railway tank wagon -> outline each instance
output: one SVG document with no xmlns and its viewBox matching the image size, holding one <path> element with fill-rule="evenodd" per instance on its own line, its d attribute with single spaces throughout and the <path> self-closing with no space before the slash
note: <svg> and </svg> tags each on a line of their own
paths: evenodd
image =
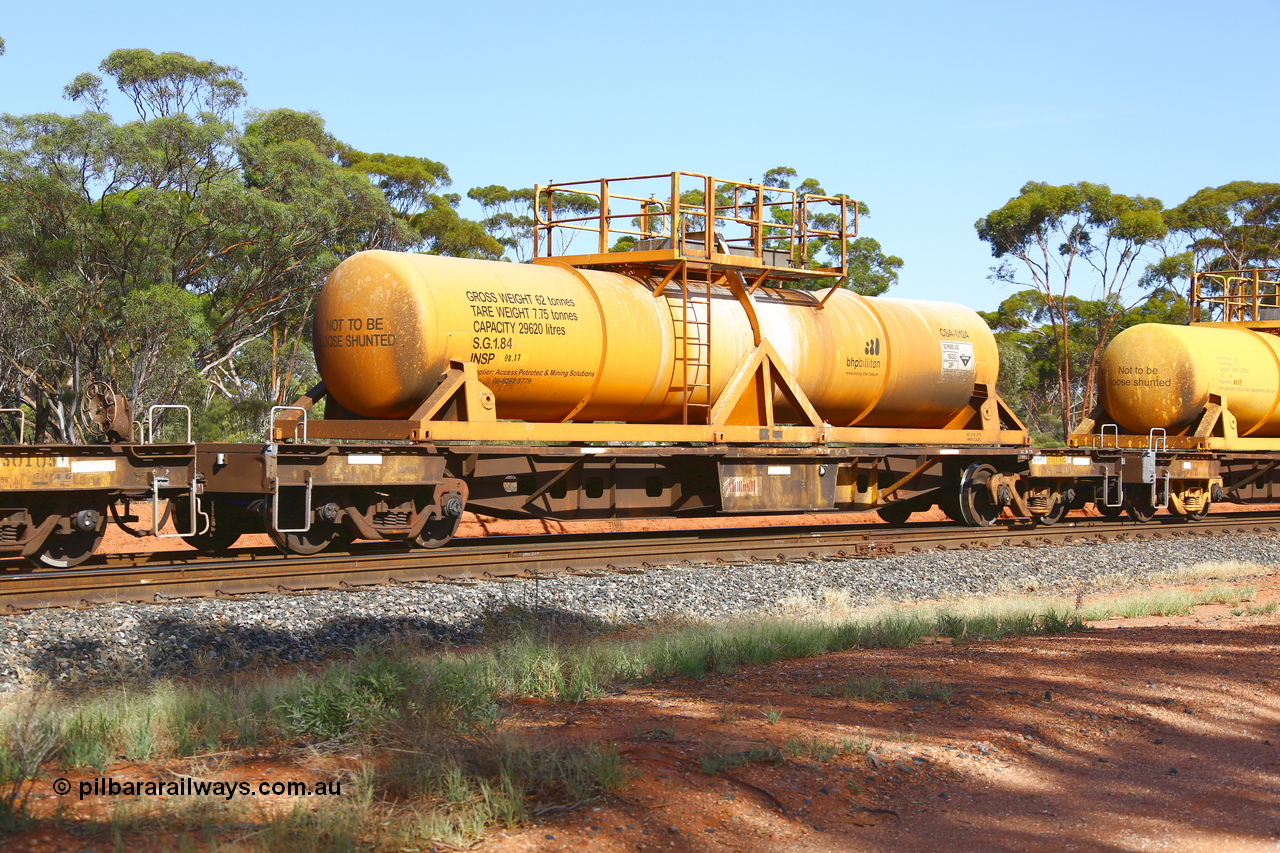
<svg viewBox="0 0 1280 853">
<path fill-rule="evenodd" d="M 874 509 L 897 523 L 935 504 L 971 524 L 990 524 L 1007 504 L 1028 516 L 1017 482 L 1029 454 L 1026 430 L 995 392 L 998 361 L 992 335 L 975 313 L 959 305 L 866 299 L 843 289 L 848 241 L 857 234 L 857 203 L 844 197 L 799 196 L 794 191 L 680 173 L 536 187 L 535 258 L 528 266 L 371 251 L 346 260 L 320 295 L 314 341 L 322 382 L 292 405 L 275 408 L 264 443 L 192 442 L 162 443 L 148 427 L 140 439 L 125 400 L 101 387 L 88 400 L 102 444 L 18 446 L 0 452 L 0 556 L 22 556 L 42 567 L 70 567 L 92 555 L 110 521 L 137 535 L 158 536 L 170 516 L 180 536 L 204 551 L 222 552 L 246 532 L 265 530 L 286 553 L 310 554 L 357 538 L 395 540 L 430 549 L 450 539 L 465 508 L 504 518 L 596 518 Z M 564 217 L 563 197 L 592 200 L 596 214 Z M 130 506 L 142 502 L 154 510 L 150 529 L 138 529 Z"/>
<path fill-rule="evenodd" d="M 1074 474 L 1077 483 L 1095 483 L 1099 509 L 1113 516 L 1125 511 L 1137 521 L 1148 521 L 1160 507 L 1187 518 L 1203 517 L 1214 500 L 1253 505 L 1280 503 L 1280 317 L 1277 301 L 1280 274 L 1276 269 L 1196 273 L 1192 280 L 1190 325 L 1143 324 L 1121 331 L 1105 350 L 1100 363 L 1098 408 L 1075 429 L 1067 444 L 1086 455 Z M 1029 473 L 1038 473 L 1034 459 Z"/>
<path fill-rule="evenodd" d="M 333 272 L 319 296 L 315 318 L 315 356 L 330 399 L 354 415 L 377 419 L 407 418 L 430 393 L 452 360 L 475 363 L 478 380 L 493 391 L 496 418 L 548 423 L 614 421 L 638 424 L 683 422 L 688 385 L 681 374 L 685 345 L 703 360 L 688 379 L 696 392 L 695 410 L 722 396 L 735 372 L 765 339 L 824 423 L 839 426 L 944 427 L 970 403 L 974 384 L 994 384 L 999 366 L 994 337 L 974 311 L 956 304 L 865 298 L 846 290 L 814 293 L 761 287 L 751 298 L 755 327 L 745 305 L 729 287 L 713 284 L 706 302 L 692 302 L 688 324 L 681 317 L 687 298 L 676 285 L 654 292 L 652 284 L 613 272 L 447 258 L 371 250 L 347 259 Z M 779 389 L 772 398 L 776 421 L 796 423 L 807 415 Z"/>
<path fill-rule="evenodd" d="M 538 187 L 535 260 L 526 265 L 382 252 L 355 255 L 336 268 L 318 299 L 313 342 L 323 382 L 274 423 L 272 509 L 290 527 L 286 547 L 303 552 L 344 536 L 406 538 L 430 545 L 448 538 L 460 507 L 504 518 L 582 518 L 875 509 L 895 521 L 937 503 L 955 518 L 990 524 L 1028 454 L 1026 430 L 994 391 L 999 362 L 991 333 L 973 311 L 958 305 L 864 298 L 837 286 L 848 271 L 842 252 L 856 230 L 856 203 L 677 172 L 665 175 Z M 598 213 L 565 219 L 556 200 L 566 194 L 592 198 Z M 834 247 L 836 260 L 824 266 L 808 254 L 821 242 Z M 687 204 L 691 184 L 705 201 Z M 324 399 L 323 419 L 311 416 Z"/>
</svg>

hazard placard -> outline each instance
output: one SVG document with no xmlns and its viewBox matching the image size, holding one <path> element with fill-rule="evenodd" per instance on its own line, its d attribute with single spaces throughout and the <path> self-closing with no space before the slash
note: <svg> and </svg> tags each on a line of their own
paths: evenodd
<svg viewBox="0 0 1280 853">
<path fill-rule="evenodd" d="M 941 361 L 940 378 L 941 382 L 972 384 L 975 371 L 973 343 L 964 341 L 941 341 Z"/>
</svg>

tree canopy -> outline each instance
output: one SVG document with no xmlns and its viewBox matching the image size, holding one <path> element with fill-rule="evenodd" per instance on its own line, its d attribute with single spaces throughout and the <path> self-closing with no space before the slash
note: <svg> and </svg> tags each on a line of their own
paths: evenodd
<svg viewBox="0 0 1280 853">
<path fill-rule="evenodd" d="M 1056 374 L 1055 402 L 1059 417 L 1057 432 L 1064 440 L 1073 423 L 1093 405 L 1097 359 L 1112 334 L 1118 318 L 1129 308 L 1124 291 L 1139 261 L 1156 253 L 1169 232 L 1163 205 L 1158 199 L 1113 193 L 1107 185 L 1085 182 L 1058 186 L 1028 181 L 1014 198 L 974 223 L 979 238 L 989 244 L 993 256 L 1001 262 L 991 272 L 994 280 L 1028 289 L 1035 294 L 1033 317 L 1046 320 Z M 1073 346 L 1079 345 L 1083 303 L 1070 292 L 1084 279 L 1093 292 L 1090 323 L 1097 333 L 1086 336 L 1087 361 L 1080 363 L 1073 355 Z M 1084 377 L 1079 386 L 1072 381 L 1075 374 Z"/>
<path fill-rule="evenodd" d="M 334 138 L 319 115 L 286 109 L 244 111 L 246 92 L 238 69 L 180 54 L 135 49 L 114 51 L 98 67 L 103 76 L 81 73 L 63 90 L 66 98 L 87 108 L 78 115 L 0 115 L 0 276 L 10 310 L 0 316 L 5 348 L 0 354 L 0 395 L 33 410 L 41 436 L 64 441 L 80 439 L 76 418 L 82 391 L 92 378 L 111 379 L 138 408 L 153 402 L 283 401 L 311 378 L 308 317 L 316 286 L 344 256 L 368 248 L 407 249 L 496 258 L 502 249 L 479 224 L 460 217 L 445 166 L 425 158 L 359 152 Z M 123 95 L 137 117 L 119 122 L 107 111 L 113 94 Z"/>
<path fill-rule="evenodd" d="M 1188 240 L 1186 266 L 1207 270 L 1221 269 L 1273 268 L 1280 265 L 1280 183 L 1262 183 L 1247 181 L 1235 181 L 1218 187 L 1203 188 L 1169 212 L 1170 228 Z"/>
</svg>

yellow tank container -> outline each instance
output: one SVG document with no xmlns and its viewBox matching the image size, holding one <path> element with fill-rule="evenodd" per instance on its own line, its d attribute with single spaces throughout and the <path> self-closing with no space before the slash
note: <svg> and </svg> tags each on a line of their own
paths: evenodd
<svg viewBox="0 0 1280 853">
<path fill-rule="evenodd" d="M 347 259 L 330 276 L 318 299 L 313 336 L 317 366 L 331 395 L 346 409 L 369 418 L 404 418 L 428 395 L 452 359 L 475 362 L 480 379 L 494 391 L 498 418 L 556 422 L 575 421 L 678 422 L 683 394 L 683 308 L 678 287 L 671 285 L 656 299 L 649 287 L 625 275 L 553 265 L 527 265 L 370 250 Z M 969 403 L 974 383 L 994 383 L 999 369 L 995 338 L 977 314 L 961 305 L 863 297 L 842 289 L 817 311 L 823 293 L 762 289 L 753 296 L 760 328 L 818 411 L 833 426 L 872 425 L 929 428 L 943 426 Z M 735 296 L 717 288 L 710 303 L 710 325 L 705 301 L 695 304 L 688 334 L 696 344 L 705 344 L 710 329 L 710 382 L 713 401 L 755 346 L 748 316 Z M 785 422 L 784 400 L 777 399 L 781 421 Z"/>
<path fill-rule="evenodd" d="M 1173 434 L 1190 427 L 1200 417 L 1211 393 L 1222 395 L 1236 420 L 1239 436 L 1280 437 L 1280 338 L 1237 326 L 1141 324 L 1122 331 L 1107 347 L 1100 362 L 1100 389 L 1103 406 L 1118 425 L 1133 433 L 1145 433 L 1158 428 Z"/>
</svg>

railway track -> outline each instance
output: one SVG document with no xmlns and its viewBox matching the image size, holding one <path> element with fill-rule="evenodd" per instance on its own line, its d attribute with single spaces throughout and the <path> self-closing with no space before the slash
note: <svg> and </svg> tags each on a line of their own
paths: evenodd
<svg viewBox="0 0 1280 853">
<path fill-rule="evenodd" d="M 304 557 L 282 555 L 272 549 L 243 549 L 228 557 L 210 557 L 190 552 L 107 556 L 67 570 L 27 570 L 17 561 L 0 561 L 0 610 L 8 612 L 129 601 L 161 602 L 175 598 L 281 593 L 411 582 L 471 583 L 480 580 L 522 580 L 554 573 L 591 574 L 609 572 L 638 574 L 664 566 L 703 563 L 769 562 L 811 558 L 856 559 L 941 549 L 979 549 L 1091 542 L 1156 540 L 1181 537 L 1273 533 L 1280 529 L 1280 517 L 1255 513 L 1223 513 L 1192 523 L 1164 516 L 1145 526 L 1084 517 L 1050 527 L 1022 524 L 979 529 L 955 525 L 914 524 L 901 527 L 882 525 L 773 527 L 764 529 L 708 529 L 621 534 L 506 537 L 460 540 L 435 551 L 399 549 L 382 544 L 358 545 L 346 552 Z"/>
</svg>

